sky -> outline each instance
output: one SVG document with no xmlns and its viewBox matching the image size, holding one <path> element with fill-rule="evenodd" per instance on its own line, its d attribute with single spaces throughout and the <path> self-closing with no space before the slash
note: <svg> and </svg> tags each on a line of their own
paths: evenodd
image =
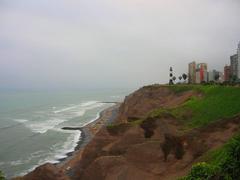
<svg viewBox="0 0 240 180">
<path fill-rule="evenodd" d="M 79 88 L 123 88 L 128 87 L 133 88 L 155 83 L 168 83 L 169 67 L 172 66 L 174 70 L 174 75 L 178 77 L 181 73 L 187 73 L 188 62 L 195 61 L 208 63 L 208 68 L 222 71 L 225 64 L 229 63 L 229 56 L 236 52 L 237 45 L 240 40 L 240 25 L 239 21 L 240 11 L 240 0 L 234 0 L 49 0 L 0 0 L 0 88 L 19 89 L 66 88 L 64 89 Z"/>
</svg>

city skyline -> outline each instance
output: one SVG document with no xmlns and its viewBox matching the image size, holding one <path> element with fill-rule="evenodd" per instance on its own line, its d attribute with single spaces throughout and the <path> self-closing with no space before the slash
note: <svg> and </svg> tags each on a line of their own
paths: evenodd
<svg viewBox="0 0 240 180">
<path fill-rule="evenodd" d="M 240 78 L 240 40 L 237 47 L 237 53 L 233 55 L 230 56 L 229 63 L 231 65 L 225 64 L 224 68 L 223 66 L 223 71 L 217 71 L 214 67 L 212 70 L 208 70 L 208 66 L 207 63 L 203 62 L 197 63 L 194 61 L 188 64 L 188 77 L 189 75 L 188 82 L 191 84 L 199 84 L 203 82 L 220 81 L 218 82 L 231 81 L 236 81 L 238 82 Z"/>
</svg>

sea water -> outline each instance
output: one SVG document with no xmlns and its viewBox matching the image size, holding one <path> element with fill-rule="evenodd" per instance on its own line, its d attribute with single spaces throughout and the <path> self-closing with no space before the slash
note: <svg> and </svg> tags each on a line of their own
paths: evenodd
<svg viewBox="0 0 240 180">
<path fill-rule="evenodd" d="M 66 126 L 75 127 L 81 127 L 98 118 L 101 111 L 113 105 L 114 104 L 102 103 L 103 102 L 118 102 L 123 100 L 125 95 L 127 95 L 131 90 L 106 90 L 101 90 L 67 91 L 0 91 L 0 170 L 3 171 L 7 178 L 23 175 L 32 170 L 38 166 L 48 162 L 53 163 L 57 163 L 61 159 L 65 157 L 67 153 L 72 152 L 81 138 L 81 131 L 74 131 L 62 130 L 61 128 Z"/>
</svg>

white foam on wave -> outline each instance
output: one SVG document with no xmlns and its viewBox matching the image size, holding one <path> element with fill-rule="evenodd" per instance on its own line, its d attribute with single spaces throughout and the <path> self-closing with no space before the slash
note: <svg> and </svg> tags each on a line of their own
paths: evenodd
<svg viewBox="0 0 240 180">
<path fill-rule="evenodd" d="M 11 161 L 9 164 L 12 166 L 16 166 L 24 164 L 24 162 L 20 160 L 16 160 L 18 161 Z"/>
<path fill-rule="evenodd" d="M 46 157 L 44 158 L 39 160 L 37 164 L 25 171 L 20 174 L 20 176 L 23 176 L 32 171 L 37 167 L 46 163 L 58 163 L 61 161 L 59 160 L 67 157 L 67 153 L 73 152 L 79 141 L 81 136 L 81 132 L 79 131 L 61 130 L 63 133 L 67 133 L 70 134 L 65 143 L 61 144 L 59 143 L 52 146 L 52 152 L 48 153 L 47 156 L 45 155 L 43 151 L 39 151 L 32 153 L 30 157 L 33 158 L 45 156 Z"/>
<path fill-rule="evenodd" d="M 60 113 L 71 110 L 78 107 L 80 105 L 76 105 L 74 106 L 73 106 L 65 108 L 55 111 L 52 111 L 56 114 Z"/>
<path fill-rule="evenodd" d="M 80 104 L 75 105 L 73 104 L 72 104 L 68 107 L 63 108 L 58 110 L 52 111 L 56 114 L 61 113 L 68 111 L 77 110 L 82 110 L 82 111 L 86 109 L 91 109 L 95 107 L 97 104 L 97 106 L 102 103 L 100 103 L 97 101 L 86 101 L 88 102 L 84 102 Z"/>
<path fill-rule="evenodd" d="M 37 133 L 41 133 L 41 134 L 45 133 L 49 130 L 52 129 L 58 125 L 68 120 L 64 119 L 54 118 L 51 118 L 51 119 L 43 121 L 32 121 L 29 123 L 25 125 L 29 128 L 34 132 Z"/>
<path fill-rule="evenodd" d="M 89 102 L 84 102 L 77 105 L 76 104 L 72 104 L 68 107 L 63 108 L 58 110 L 59 109 L 55 107 L 50 110 L 51 111 L 48 115 L 49 120 L 37 121 L 38 120 L 32 121 L 28 121 L 20 120 L 26 127 L 30 128 L 33 132 L 42 134 L 47 132 L 49 130 L 53 130 L 60 131 L 63 133 L 68 133 L 69 135 L 67 139 L 64 143 L 60 142 L 52 146 L 50 152 L 38 151 L 33 153 L 29 156 L 32 160 L 37 158 L 40 159 L 33 167 L 23 172 L 21 175 L 25 175 L 25 174 L 30 172 L 40 165 L 47 163 L 59 163 L 59 160 L 67 157 L 67 154 L 74 151 L 81 137 L 81 132 L 79 131 L 63 130 L 57 127 L 62 123 L 71 119 L 71 118 L 83 116 L 87 111 L 93 109 L 103 106 L 104 104 L 97 101 L 87 101 Z M 84 126 L 94 121 L 100 117 L 100 111 L 95 118 L 84 124 Z M 18 162 L 12 162 L 13 164 L 22 163 L 17 161 Z"/>
<path fill-rule="evenodd" d="M 97 101 L 86 101 L 88 102 L 84 102 L 77 105 L 71 104 L 71 106 L 67 107 L 57 110 L 53 109 L 56 111 L 45 112 L 46 114 L 40 118 L 44 120 L 38 120 L 30 121 L 23 119 L 16 119 L 15 121 L 22 123 L 24 123 L 26 127 L 31 129 L 33 133 L 40 133 L 42 134 L 47 132 L 47 131 L 55 128 L 62 123 L 67 121 L 73 118 L 84 116 L 84 115 L 86 112 L 86 111 L 100 107 L 104 105 L 104 104 Z M 44 116 L 49 119 L 47 119 L 45 120 Z M 94 119 L 89 122 L 91 122 L 97 119 Z"/>
<path fill-rule="evenodd" d="M 79 141 L 81 136 L 81 131 L 79 131 L 63 130 L 64 133 L 70 133 L 70 135 L 67 139 L 64 144 L 60 145 L 62 147 L 59 150 L 59 145 L 57 144 L 56 143 L 55 150 L 55 154 L 54 158 L 59 160 L 60 159 L 65 158 L 67 157 L 67 153 L 73 152 L 78 144 Z"/>
<path fill-rule="evenodd" d="M 76 105 L 77 104 L 73 105 L 73 103 L 71 106 L 67 107 L 57 110 L 53 111 L 53 113 L 60 116 L 60 115 L 64 117 L 69 119 L 72 118 L 79 117 L 83 116 L 86 112 L 86 111 L 100 107 L 104 105 L 104 104 L 97 101 L 89 101 Z"/>
<path fill-rule="evenodd" d="M 100 118 L 100 112 L 96 114 L 98 115 L 93 119 L 89 121 L 82 126 L 83 127 L 95 121 Z"/>
<path fill-rule="evenodd" d="M 24 119 L 15 119 L 13 120 L 20 123 L 24 123 L 29 121 L 25 119 Z"/>
<path fill-rule="evenodd" d="M 85 102 L 81 104 L 81 107 L 85 107 L 94 105 L 95 104 L 99 103 L 99 101 L 87 101 L 89 102 Z"/>
</svg>

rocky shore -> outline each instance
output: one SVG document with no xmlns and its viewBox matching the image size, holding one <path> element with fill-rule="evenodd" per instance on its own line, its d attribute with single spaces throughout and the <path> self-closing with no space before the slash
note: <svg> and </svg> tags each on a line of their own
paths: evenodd
<svg viewBox="0 0 240 180">
<path fill-rule="evenodd" d="M 116 104 L 104 110 L 100 113 L 99 118 L 92 122 L 91 122 L 83 127 L 64 127 L 61 129 L 66 130 L 76 130 L 81 131 L 81 136 L 76 147 L 74 151 L 67 154 L 67 157 L 59 160 L 61 162 L 55 165 L 63 169 L 65 169 L 65 168 L 69 170 L 71 167 L 71 163 L 75 161 L 75 159 L 79 159 L 75 156 L 79 156 L 84 148 L 92 139 L 95 135 L 102 127 L 107 125 L 113 122 L 113 121 L 117 116 L 118 111 L 120 104 L 121 103 L 115 102 L 108 102 L 106 103 Z"/>
</svg>

